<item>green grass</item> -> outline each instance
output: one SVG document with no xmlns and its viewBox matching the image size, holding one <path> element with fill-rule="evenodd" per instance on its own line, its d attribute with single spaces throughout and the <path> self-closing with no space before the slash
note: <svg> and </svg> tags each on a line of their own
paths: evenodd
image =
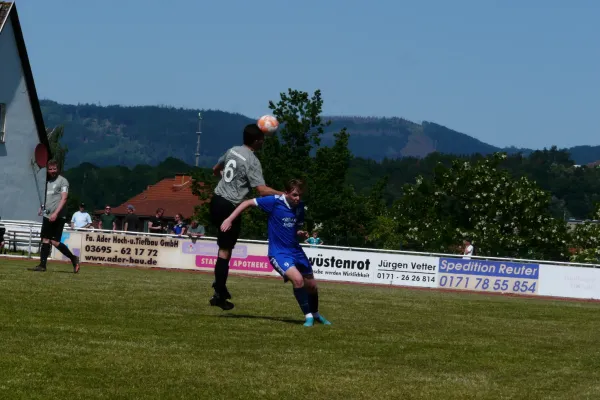
<svg viewBox="0 0 600 400">
<path fill-rule="evenodd" d="M 80 275 L 71 274 L 70 265 L 51 263 L 46 274 L 27 271 L 35 262 L 0 259 L 0 399 L 304 399 L 308 398 L 329 399 L 600 399 L 600 304 L 557 301 L 326 283 L 320 283 L 322 312 L 334 325 L 304 328 L 290 285 L 274 279 L 231 277 L 228 285 L 237 308 L 227 313 L 209 306 L 211 275 L 167 271 L 83 266 Z"/>
</svg>

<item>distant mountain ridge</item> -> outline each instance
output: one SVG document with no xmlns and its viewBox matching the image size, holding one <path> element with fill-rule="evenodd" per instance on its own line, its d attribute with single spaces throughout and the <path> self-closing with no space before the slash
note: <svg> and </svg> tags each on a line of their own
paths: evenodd
<svg viewBox="0 0 600 400">
<path fill-rule="evenodd" d="M 194 165 L 199 111 L 203 113 L 200 159 L 201 166 L 210 166 L 228 148 L 241 141 L 241 131 L 245 125 L 255 121 L 243 115 L 216 110 L 198 110 L 161 106 L 104 106 L 89 104 L 68 105 L 42 99 L 41 104 L 45 122 L 48 127 L 65 125 L 64 143 L 69 147 L 67 169 L 87 161 L 98 166 L 121 165 L 130 167 L 140 164 L 156 165 L 168 157 L 174 157 Z M 434 151 L 443 153 L 461 155 L 477 153 L 486 154 L 498 151 L 530 153 L 533 149 L 498 148 L 465 134 L 432 122 L 416 123 L 400 118 L 325 116 L 332 121 L 323 139 L 323 146 L 333 143 L 333 134 L 345 126 L 350 134 L 350 149 L 355 156 L 379 161 L 385 158 L 414 157 L 423 157 Z M 572 159 L 578 164 L 586 164 L 600 159 L 600 146 L 577 146 L 569 149 Z"/>
</svg>

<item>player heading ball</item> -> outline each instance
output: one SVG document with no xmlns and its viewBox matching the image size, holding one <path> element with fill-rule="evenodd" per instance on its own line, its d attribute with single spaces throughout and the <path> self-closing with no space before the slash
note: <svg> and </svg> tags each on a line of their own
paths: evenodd
<svg viewBox="0 0 600 400">
<path fill-rule="evenodd" d="M 230 148 L 218 161 L 213 168 L 214 176 L 222 176 L 211 199 L 210 210 L 211 222 L 218 231 L 217 242 L 219 250 L 214 272 L 215 278 L 213 284 L 214 294 L 209 303 L 228 311 L 234 307 L 233 303 L 227 301 L 232 298 L 226 286 L 231 255 L 239 237 L 241 229 L 241 217 L 233 220 L 230 229 L 226 232 L 221 231 L 220 227 L 223 222 L 245 198 L 252 188 L 256 189 L 260 196 L 274 195 L 282 193 L 269 187 L 265 183 L 260 162 L 254 153 L 262 148 L 265 136 L 257 124 L 249 124 L 243 130 L 243 145 Z"/>
</svg>

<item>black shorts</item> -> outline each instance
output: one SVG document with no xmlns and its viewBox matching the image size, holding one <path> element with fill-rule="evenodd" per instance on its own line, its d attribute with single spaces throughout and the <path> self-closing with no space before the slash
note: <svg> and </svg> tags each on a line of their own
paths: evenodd
<svg viewBox="0 0 600 400">
<path fill-rule="evenodd" d="M 43 239 L 49 239 L 55 241 L 60 242 L 66 220 L 65 218 L 57 218 L 53 223 L 49 219 L 44 217 L 43 219 L 41 231 L 40 236 Z"/>
<path fill-rule="evenodd" d="M 222 222 L 231 215 L 236 208 L 234 204 L 222 197 L 217 195 L 213 195 L 210 206 L 210 212 L 211 222 L 216 228 L 218 232 L 217 235 L 217 243 L 219 248 L 232 250 L 235 246 L 239 237 L 241 230 L 241 215 L 233 221 L 231 229 L 226 232 L 222 232 L 220 229 Z"/>
</svg>

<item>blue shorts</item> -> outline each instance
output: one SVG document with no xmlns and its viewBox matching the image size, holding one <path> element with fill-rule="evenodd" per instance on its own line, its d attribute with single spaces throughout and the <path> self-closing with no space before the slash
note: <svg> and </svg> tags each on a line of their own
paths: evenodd
<svg viewBox="0 0 600 400">
<path fill-rule="evenodd" d="M 285 278 L 285 272 L 292 267 L 296 267 L 302 275 L 308 275 L 313 274 L 313 270 L 311 264 L 303 250 L 286 253 L 280 253 L 272 255 L 269 255 L 269 259 L 273 267 L 279 274 Z"/>
</svg>

